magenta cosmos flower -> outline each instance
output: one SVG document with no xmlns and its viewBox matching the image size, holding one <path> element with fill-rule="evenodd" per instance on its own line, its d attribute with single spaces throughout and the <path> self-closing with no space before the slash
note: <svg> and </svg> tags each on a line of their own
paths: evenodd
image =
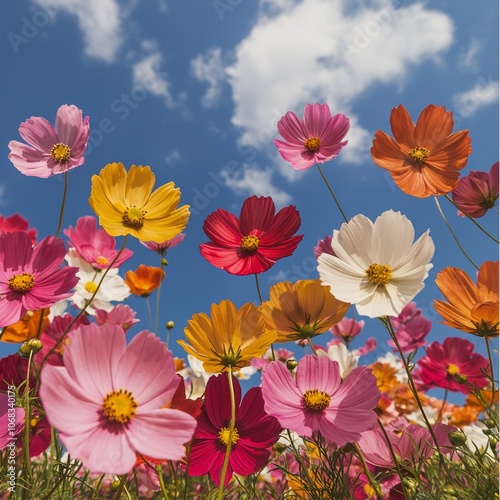
<svg viewBox="0 0 500 500">
<path fill-rule="evenodd" d="M 95 218 L 91 216 L 79 217 L 76 224 L 75 229 L 71 226 L 64 230 L 64 234 L 68 237 L 70 246 L 74 247 L 80 257 L 95 268 L 100 269 L 107 269 L 119 253 L 116 249 L 116 240 L 111 236 L 102 228 L 97 229 L 97 223 Z M 118 268 L 134 254 L 130 249 L 123 249 L 117 260 L 113 264 L 112 268 Z"/>
<path fill-rule="evenodd" d="M 77 272 L 79 268 L 67 266 L 59 269 L 64 260 L 66 249 L 62 239 L 50 236 L 45 238 L 33 248 L 30 236 L 24 232 L 0 234 L 0 326 L 4 327 L 15 323 L 21 319 L 27 311 L 33 311 L 51 307 L 58 301 L 69 297 L 74 294 L 72 290 L 78 281 Z"/>
<path fill-rule="evenodd" d="M 266 414 L 260 388 L 250 388 L 241 402 L 241 389 L 238 380 L 233 375 L 233 383 L 236 405 L 236 417 L 235 428 L 231 440 L 232 444 L 227 472 L 225 479 L 225 485 L 229 484 L 233 473 L 245 476 L 259 471 L 267 464 L 270 454 L 270 448 L 278 441 L 281 427 L 276 419 Z M 229 437 L 231 414 L 231 406 L 228 374 L 224 373 L 218 376 L 213 376 L 208 380 L 205 393 L 205 400 L 201 415 L 197 418 L 197 426 L 188 461 L 188 474 L 192 476 L 199 476 L 209 473 L 216 484 L 220 485 L 221 473 Z"/>
<path fill-rule="evenodd" d="M 395 330 L 395 334 L 402 352 L 406 354 L 414 351 L 419 347 L 424 346 L 427 342 L 426 338 L 432 327 L 432 322 L 422 315 L 422 310 L 416 307 L 416 302 L 411 302 L 406 305 L 398 316 L 390 318 L 392 325 Z M 386 343 L 398 351 L 393 340 L 388 340 Z"/>
<path fill-rule="evenodd" d="M 136 462 L 137 452 L 154 460 L 178 460 L 185 455 L 184 444 L 191 440 L 197 421 L 185 412 L 164 407 L 171 402 L 180 380 L 176 375 L 172 354 L 154 334 L 144 331 L 135 336 L 127 347 L 122 328 L 115 325 L 98 326 L 91 324 L 79 328 L 69 334 L 69 343 L 64 350 L 64 366 L 45 365 L 41 373 L 40 396 L 50 422 L 59 432 L 59 438 L 73 458 L 81 459 L 83 466 L 96 473 L 126 474 L 132 470 Z"/>
<path fill-rule="evenodd" d="M 427 387 L 438 387 L 467 394 L 475 387 L 482 390 L 489 382 L 483 372 L 489 368 L 489 361 L 478 353 L 473 353 L 474 345 L 467 340 L 456 337 L 447 337 L 442 344 L 434 342 L 427 348 L 425 356 L 418 360 L 416 375 Z M 467 381 L 461 385 L 457 380 L 457 376 Z"/>
<path fill-rule="evenodd" d="M 283 159 L 287 161 L 297 170 L 306 170 L 316 163 L 321 164 L 333 159 L 349 141 L 342 141 L 349 130 L 350 124 L 349 118 L 340 113 L 332 116 L 328 105 L 316 103 L 314 105 L 306 104 L 302 121 L 296 114 L 288 111 L 277 123 L 278 131 L 285 141 L 273 140 Z"/>
<path fill-rule="evenodd" d="M 158 253 L 162 255 L 166 254 L 167 250 L 172 247 L 179 245 L 184 239 L 186 233 L 182 233 L 178 235 L 161 243 L 157 243 L 152 241 L 148 241 L 146 242 L 140 241 L 141 244 L 147 248 Z"/>
<path fill-rule="evenodd" d="M 26 232 L 30 237 L 33 245 L 36 245 L 37 231 L 35 228 L 29 229 L 29 224 L 27 220 L 18 214 L 14 214 L 14 215 L 7 217 L 0 216 L 0 234 L 13 232 L 22 231 Z"/>
<path fill-rule="evenodd" d="M 378 419 L 374 409 L 381 396 L 374 376 L 368 368 L 363 366 L 353 369 L 346 378 L 342 380 L 338 363 L 326 357 L 306 355 L 298 363 L 295 380 L 283 363 L 278 361 L 272 362 L 264 369 L 262 377 L 262 390 L 265 403 L 264 407 L 267 413 L 277 418 L 282 426 L 295 432 L 302 436 L 311 437 L 316 431 L 329 441 L 341 446 L 349 442 L 355 442 L 359 439 L 361 432 L 372 428 Z"/>
<path fill-rule="evenodd" d="M 265 271 L 274 265 L 277 260 L 291 255 L 304 235 L 293 236 L 300 226 L 301 220 L 299 213 L 294 205 L 285 207 L 275 214 L 275 206 L 271 197 L 258 197 L 254 195 L 246 199 L 243 203 L 239 218 L 223 209 L 219 209 L 208 216 L 204 223 L 203 228 L 206 234 L 213 241 L 199 245 L 201 255 L 213 265 L 231 274 L 240 275 L 257 274 Z"/>
<path fill-rule="evenodd" d="M 10 151 L 9 158 L 16 168 L 25 175 L 46 178 L 56 174 L 63 173 L 84 163 L 85 159 L 83 155 L 87 147 L 90 132 L 89 117 L 83 118 L 82 110 L 73 105 L 63 105 L 57 110 L 55 128 L 44 117 L 31 117 L 21 124 L 19 128 L 19 134 L 29 145 L 16 141 L 9 141 L 9 147 Z"/>
<path fill-rule="evenodd" d="M 492 166 L 489 172 L 475 171 L 471 171 L 468 176 L 461 178 L 457 186 L 451 193 L 453 200 L 460 209 L 458 215 L 464 217 L 462 210 L 470 216 L 474 218 L 482 217 L 488 210 L 494 207 L 499 196 L 499 162 L 495 162 Z"/>
</svg>

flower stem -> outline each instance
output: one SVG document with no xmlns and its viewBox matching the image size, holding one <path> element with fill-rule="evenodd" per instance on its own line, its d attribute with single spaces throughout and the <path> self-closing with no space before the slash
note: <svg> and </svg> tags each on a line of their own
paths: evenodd
<svg viewBox="0 0 500 500">
<path fill-rule="evenodd" d="M 27 374 L 24 397 L 25 395 L 24 406 L 25 416 L 24 437 L 23 435 L 24 440 L 25 464 L 25 469 L 28 477 L 31 478 L 32 476 L 31 468 L 30 449 L 29 442 L 30 444 L 30 422 L 31 418 L 30 403 L 29 395 L 30 389 L 30 379 L 31 365 L 33 353 L 34 351 L 30 350 L 27 368 Z"/>
<path fill-rule="evenodd" d="M 65 183 L 63 197 L 60 212 L 58 226 L 54 237 L 58 237 L 62 227 L 62 225 L 64 213 L 66 201 L 68 188 L 68 171 L 66 171 L 65 174 Z"/>
<path fill-rule="evenodd" d="M 228 439 L 227 438 L 226 450 L 223 464 L 221 473 L 219 489 L 218 494 L 218 500 L 222 500 L 224 495 L 225 480 L 229 462 L 230 455 L 232 447 L 232 440 L 234 432 L 235 427 L 236 413 L 236 406 L 233 382 L 232 377 L 232 368 L 229 364 L 228 371 L 228 376 L 230 396 L 231 408 L 231 416 Z"/>
<path fill-rule="evenodd" d="M 490 404 L 490 408 L 493 407 L 495 400 L 495 385 L 494 372 L 494 368 L 492 356 L 488 337 L 485 337 L 485 340 L 488 357 L 489 362 L 490 366 L 491 375 L 492 389 L 492 395 Z"/>
<path fill-rule="evenodd" d="M 336 204 L 339 210 L 340 211 L 345 222 L 349 222 L 339 202 L 323 172 L 319 164 L 317 162 L 316 164 L 318 170 L 326 185 Z"/>
<path fill-rule="evenodd" d="M 356 443 L 352 443 L 356 451 L 356 454 L 360 460 L 363 470 L 368 479 L 370 484 L 376 493 L 378 497 L 382 497 L 382 492 L 381 492 L 379 484 L 376 482 L 368 468 L 362 452 L 358 444 Z"/>
<path fill-rule="evenodd" d="M 169 498 L 166 489 L 165 484 L 163 479 L 162 468 L 162 467 L 159 463 L 156 467 L 156 470 L 160 484 L 160 488 L 163 495 L 163 498 L 166 500 Z"/>
<path fill-rule="evenodd" d="M 157 291 L 156 300 L 155 322 L 155 328 L 154 332 L 158 335 L 159 320 L 160 300 L 161 294 L 161 290 L 163 279 L 162 279 L 159 284 Z M 163 257 L 162 258 L 161 268 L 163 272 L 164 270 Z M 169 339 L 167 337 L 167 349 L 168 347 L 168 341 Z"/>
<path fill-rule="evenodd" d="M 310 347 L 311 348 L 314 355 L 318 356 L 315 348 L 312 342 L 311 337 L 308 337 L 308 343 Z"/>
<path fill-rule="evenodd" d="M 436 203 L 438 209 L 444 221 L 451 233 L 457 244 L 462 252 L 472 265 L 477 269 L 480 269 L 470 257 L 460 243 L 451 226 L 447 220 L 442 210 L 439 202 L 437 197 L 435 195 L 434 199 Z"/>
<path fill-rule="evenodd" d="M 151 333 L 152 323 L 152 317 L 151 308 L 149 300 L 149 297 L 146 297 L 145 300 L 147 309 L 148 317 L 148 329 Z"/>
<path fill-rule="evenodd" d="M 255 278 L 256 286 L 259 299 L 261 304 L 262 304 L 263 300 L 261 292 L 258 278 L 258 274 L 256 273 L 254 274 Z"/>
<path fill-rule="evenodd" d="M 448 194 L 444 194 L 445 198 L 451 203 L 476 225 L 479 229 L 489 237 L 496 243 L 500 243 L 498 239 L 497 239 L 486 230 L 472 217 L 464 211 L 454 202 L 452 198 L 450 198 Z"/>
</svg>

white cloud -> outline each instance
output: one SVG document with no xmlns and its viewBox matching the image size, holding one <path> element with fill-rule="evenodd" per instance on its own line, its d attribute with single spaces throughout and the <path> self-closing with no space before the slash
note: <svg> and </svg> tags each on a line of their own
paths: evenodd
<svg viewBox="0 0 500 500">
<path fill-rule="evenodd" d="M 223 170 L 221 173 L 225 180 L 226 186 L 230 188 L 238 194 L 247 196 L 251 195 L 266 196 L 271 196 L 277 207 L 281 207 L 290 202 L 292 198 L 288 193 L 272 184 L 272 173 L 270 169 L 262 169 L 253 164 L 246 164 L 242 166 L 242 172 L 231 175 L 227 172 Z"/>
<path fill-rule="evenodd" d="M 480 77 L 475 85 L 467 91 L 455 94 L 452 99 L 454 104 L 453 112 L 465 118 L 472 116 L 480 108 L 487 106 L 496 102 L 499 100 L 499 82 L 490 80 L 488 81 L 481 77 Z"/>
<path fill-rule="evenodd" d="M 191 69 L 194 75 L 199 81 L 208 83 L 208 87 L 202 99 L 202 106 L 209 108 L 214 107 L 217 103 L 221 93 L 222 87 L 226 77 L 221 55 L 222 52 L 220 47 L 213 47 L 205 52 L 205 54 L 199 54 L 196 58 L 191 61 Z"/>
<path fill-rule="evenodd" d="M 119 3 L 117 0 L 76 0 L 55 2 L 52 0 L 35 0 L 35 3 L 43 7 L 46 11 L 56 16 L 59 11 L 68 13 L 77 17 L 78 23 L 83 36 L 84 46 L 84 51 L 87 56 L 96 58 L 108 63 L 115 61 L 123 40 L 121 34 L 122 29 L 121 24 L 121 17 Z"/>
<path fill-rule="evenodd" d="M 477 66 L 477 56 L 481 48 L 480 42 L 476 39 L 472 39 L 469 44 L 468 48 L 466 50 L 462 50 L 459 55 L 458 62 L 459 66 L 468 69 L 475 69 Z"/>
<path fill-rule="evenodd" d="M 232 123 L 241 130 L 240 143 L 255 146 L 261 149 L 277 137 L 276 122 L 289 109 L 301 114 L 305 103 L 328 102 L 333 113 L 342 112 L 351 117 L 352 127 L 348 136 L 349 146 L 342 151 L 338 161 L 361 163 L 369 153 L 369 138 L 373 135 L 362 127 L 353 111 L 357 99 L 373 86 L 379 84 L 403 84 L 410 68 L 427 60 L 436 60 L 453 42 L 453 26 L 449 16 L 437 10 L 426 9 L 423 4 L 416 3 L 396 9 L 391 6 L 390 0 L 381 0 L 356 4 L 356 8 L 347 0 L 303 0 L 299 2 L 282 0 L 271 9 L 269 0 L 261 0 L 261 14 L 248 36 L 235 48 L 235 62 L 226 69 L 235 104 Z"/>
<path fill-rule="evenodd" d="M 179 161 L 181 157 L 181 155 L 178 150 L 173 150 L 165 157 L 165 161 L 169 166 L 173 165 Z"/>
</svg>

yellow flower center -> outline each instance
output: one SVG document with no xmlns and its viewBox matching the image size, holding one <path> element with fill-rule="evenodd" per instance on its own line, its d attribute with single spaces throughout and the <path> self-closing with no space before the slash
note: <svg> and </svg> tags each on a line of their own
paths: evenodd
<svg viewBox="0 0 500 500">
<path fill-rule="evenodd" d="M 304 145 L 307 150 L 311 152 L 315 152 L 319 150 L 321 145 L 320 142 L 319 138 L 315 137 L 310 137 L 305 141 Z"/>
<path fill-rule="evenodd" d="M 455 375 L 460 373 L 460 368 L 456 365 L 451 363 L 447 365 L 446 369 L 447 373 L 451 375 Z"/>
<path fill-rule="evenodd" d="M 243 238 L 240 243 L 240 247 L 244 250 L 249 252 L 253 252 L 257 250 L 259 246 L 260 241 L 259 238 L 254 235 L 250 235 L 243 237 Z"/>
<path fill-rule="evenodd" d="M 429 155 L 430 151 L 426 148 L 422 147 L 416 147 L 418 148 L 413 148 L 408 154 L 412 161 L 418 164 L 420 164 L 424 163 L 427 159 Z"/>
<path fill-rule="evenodd" d="M 68 161 L 71 155 L 71 151 L 68 145 L 61 143 L 56 143 L 51 149 L 50 154 L 57 162 L 64 163 Z"/>
<path fill-rule="evenodd" d="M 131 392 L 120 389 L 120 390 L 109 393 L 104 399 L 103 403 L 104 415 L 111 421 L 118 422 L 124 424 L 129 422 L 136 415 L 137 402 L 135 401 Z"/>
<path fill-rule="evenodd" d="M 96 260 L 97 263 L 104 266 L 109 264 L 109 263 L 108 259 L 102 256 L 98 256 Z"/>
<path fill-rule="evenodd" d="M 324 392 L 317 389 L 311 389 L 307 390 L 303 396 L 303 402 L 306 407 L 314 411 L 321 411 L 328 407 L 331 401 L 331 396 Z"/>
<path fill-rule="evenodd" d="M 387 265 L 377 264 L 376 263 L 371 265 L 366 271 L 366 273 L 370 281 L 378 285 L 383 285 L 388 284 L 392 276 L 392 271 L 391 267 Z"/>
<path fill-rule="evenodd" d="M 32 274 L 25 273 L 21 274 L 15 275 L 8 279 L 8 283 L 9 287 L 15 292 L 24 293 L 28 292 L 33 287 L 34 283 L 34 277 Z"/>
<path fill-rule="evenodd" d="M 227 446 L 227 445 L 229 441 L 230 432 L 230 428 L 224 427 L 222 428 L 221 428 L 218 434 L 218 437 L 220 441 L 223 445 Z M 238 430 L 234 427 L 231 437 L 231 444 L 233 447 L 237 443 L 239 439 L 239 435 Z"/>
<path fill-rule="evenodd" d="M 126 209 L 123 215 L 122 219 L 125 226 L 135 229 L 139 229 L 143 226 L 144 222 L 144 217 L 147 212 L 140 209 L 134 206 L 133 206 Z"/>
<path fill-rule="evenodd" d="M 97 290 L 98 286 L 97 284 L 91 281 L 88 281 L 84 286 L 85 290 L 89 292 L 89 293 L 93 293 Z"/>
</svg>

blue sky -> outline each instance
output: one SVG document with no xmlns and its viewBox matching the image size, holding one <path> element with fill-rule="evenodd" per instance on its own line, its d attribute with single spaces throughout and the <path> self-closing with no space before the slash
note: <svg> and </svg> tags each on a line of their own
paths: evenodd
<svg viewBox="0 0 500 500">
<path fill-rule="evenodd" d="M 229 298 L 239 305 L 257 299 L 253 277 L 235 277 L 214 268 L 199 255 L 198 245 L 207 240 L 201 228 L 206 215 L 220 207 L 238 213 L 243 200 L 251 194 L 272 195 L 278 206 L 295 204 L 301 215 L 304 238 L 293 256 L 279 262 L 259 279 L 264 295 L 275 281 L 317 277 L 312 249 L 318 240 L 341 225 L 341 218 L 316 171 L 297 172 L 280 158 L 271 140 L 278 137 L 275 123 L 288 109 L 301 114 L 305 103 L 328 102 L 333 112 L 343 112 L 352 119 L 348 146 L 323 169 L 349 217 L 362 213 L 373 220 L 387 209 L 399 210 L 413 222 L 417 236 L 429 228 L 436 245 L 432 271 L 416 301 L 434 323 L 429 339 L 441 340 L 461 333 L 441 325 L 431 303 L 440 294 L 433 282 L 437 272 L 448 265 L 461 267 L 473 276 L 473 269 L 460 252 L 437 212 L 433 199 L 416 200 L 398 191 L 388 174 L 373 164 L 369 152 L 375 130 L 389 131 L 390 109 L 403 103 L 414 117 L 430 102 L 453 110 L 457 130 L 470 129 L 473 150 L 463 174 L 471 170 L 488 170 L 498 157 L 498 2 L 486 0 L 475 8 L 465 0 L 412 1 L 282 0 L 212 0 L 204 2 L 165 0 L 20 0 L 0 6 L 1 56 L 3 62 L 0 141 L 4 149 L 0 190 L 0 213 L 5 216 L 18 213 L 27 218 L 42 238 L 55 232 L 63 188 L 62 175 L 47 179 L 24 177 L 8 161 L 8 141 L 19 140 L 18 125 L 30 116 L 45 116 L 51 123 L 60 104 L 75 104 L 90 116 L 92 134 L 85 164 L 70 172 L 69 195 L 63 227 L 74 225 L 79 216 L 93 214 L 88 204 L 91 177 L 108 162 L 151 165 L 159 185 L 173 180 L 182 190 L 182 202 L 191 205 L 193 211 L 182 246 L 171 250 L 162 295 L 160 325 L 171 319 L 177 324 L 172 337 L 179 338 L 192 313 L 209 311 L 211 303 Z M 454 209 L 443 199 L 442 206 L 468 251 L 478 263 L 497 258 L 497 247 L 469 222 L 456 217 Z M 122 274 L 142 263 L 156 266 L 158 257 L 132 240 L 133 259 L 123 266 Z M 378 336 L 380 349 L 365 359 L 368 363 L 385 350 L 386 336 L 377 321 L 367 321 L 363 338 Z M 135 331 L 148 326 L 143 300 L 132 298 L 128 301 L 142 319 Z M 492 211 L 479 221 L 492 232 L 497 232 L 497 214 Z M 14 346 L 1 346 L 1 353 L 14 352 Z M 175 354 L 183 355 L 181 347 L 172 344 Z"/>
</svg>

